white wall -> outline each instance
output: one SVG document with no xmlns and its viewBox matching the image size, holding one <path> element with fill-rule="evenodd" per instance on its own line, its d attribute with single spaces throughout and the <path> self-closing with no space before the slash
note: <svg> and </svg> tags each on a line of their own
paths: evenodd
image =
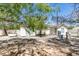
<svg viewBox="0 0 79 59">
<path fill-rule="evenodd" d="M 46 35 L 50 35 L 50 30 L 46 30 L 45 33 Z"/>
<path fill-rule="evenodd" d="M 0 30 L 0 36 L 4 35 L 4 33 L 5 35 L 4 30 Z"/>
<path fill-rule="evenodd" d="M 57 34 L 58 36 L 58 31 L 60 31 L 61 33 L 63 27 L 64 30 L 64 32 L 63 32 L 59 35 L 64 35 L 65 38 L 66 36 L 66 32 L 68 32 L 67 28 L 62 26 L 62 27 L 58 28 L 57 30 Z"/>
</svg>

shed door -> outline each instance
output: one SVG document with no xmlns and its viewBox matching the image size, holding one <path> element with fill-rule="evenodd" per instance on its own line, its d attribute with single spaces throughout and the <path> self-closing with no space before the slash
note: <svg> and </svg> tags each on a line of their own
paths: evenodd
<svg viewBox="0 0 79 59">
<path fill-rule="evenodd" d="M 61 33 L 64 33 L 64 28 L 61 28 Z"/>
</svg>

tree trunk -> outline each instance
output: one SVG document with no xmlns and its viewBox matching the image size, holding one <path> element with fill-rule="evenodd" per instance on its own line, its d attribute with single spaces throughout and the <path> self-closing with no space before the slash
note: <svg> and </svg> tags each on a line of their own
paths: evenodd
<svg viewBox="0 0 79 59">
<path fill-rule="evenodd" d="M 57 33 L 57 26 L 55 29 L 55 36 Z"/>
<path fill-rule="evenodd" d="M 70 33 L 66 32 L 66 36 L 65 43 L 70 44 L 69 39 L 69 34 Z"/>
<path fill-rule="evenodd" d="M 42 37 L 42 30 L 39 30 L 39 36 Z"/>
<path fill-rule="evenodd" d="M 4 21 L 2 21 L 4 33 L 6 33 L 3 35 L 7 36 L 8 35 L 5 25 Z"/>
<path fill-rule="evenodd" d="M 56 20 L 57 24 L 56 24 L 58 27 L 58 10 L 56 14 L 57 18 Z"/>
<path fill-rule="evenodd" d="M 8 34 L 6 29 L 4 27 L 4 32 L 6 37 Z"/>
</svg>

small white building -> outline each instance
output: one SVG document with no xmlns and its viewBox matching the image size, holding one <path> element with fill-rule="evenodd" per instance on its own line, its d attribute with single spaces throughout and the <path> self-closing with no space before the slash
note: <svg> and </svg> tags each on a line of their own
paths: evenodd
<svg viewBox="0 0 79 59">
<path fill-rule="evenodd" d="M 67 35 L 68 30 L 66 26 L 59 26 L 57 30 L 57 33 L 58 37 L 63 36 L 63 38 L 66 38 L 66 33 Z"/>
</svg>

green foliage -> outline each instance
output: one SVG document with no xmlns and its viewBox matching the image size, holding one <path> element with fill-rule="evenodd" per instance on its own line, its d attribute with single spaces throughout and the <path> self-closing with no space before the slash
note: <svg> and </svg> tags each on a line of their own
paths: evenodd
<svg viewBox="0 0 79 59">
<path fill-rule="evenodd" d="M 0 29 L 4 29 L 5 26 L 6 29 L 7 30 L 11 30 L 16 29 L 16 30 L 20 28 L 20 25 L 18 24 L 12 24 L 8 25 L 6 25 L 2 26 L 4 25 L 0 25 Z"/>
<path fill-rule="evenodd" d="M 42 12 L 44 13 L 48 13 L 48 12 L 52 11 L 52 7 L 51 9 L 50 6 L 48 4 L 42 3 L 38 3 L 40 4 L 36 4 L 37 9 Z"/>
<path fill-rule="evenodd" d="M 75 27 L 73 26 L 69 26 L 68 29 L 73 29 Z"/>
<path fill-rule="evenodd" d="M 27 21 L 26 19 L 28 27 L 33 31 L 35 31 L 36 27 L 36 23 L 37 21 L 36 17 L 30 17 L 28 16 L 26 17 Z"/>
<path fill-rule="evenodd" d="M 75 22 L 79 23 L 79 19 L 76 19 Z"/>
<path fill-rule="evenodd" d="M 39 22 L 38 20 L 37 29 L 40 30 L 48 28 L 47 27 L 45 23 L 41 20 Z"/>
<path fill-rule="evenodd" d="M 19 29 L 20 27 L 20 25 L 16 25 L 12 24 L 14 25 L 9 25 L 7 29 Z"/>
<path fill-rule="evenodd" d="M 0 4 L 0 18 L 4 18 L 4 20 L 6 20 L 10 21 L 8 20 L 12 21 L 10 20 L 17 21 L 19 19 L 19 15 L 22 15 L 21 10 L 23 8 L 28 8 L 30 11 L 31 5 L 32 4 L 19 3 L 17 3 L 13 4 L 15 3 L 8 4 L 4 3 L 6 4 Z"/>
<path fill-rule="evenodd" d="M 1 3 L 0 6 L 0 22 L 4 23 L 0 26 L 1 29 L 5 29 L 3 28 L 8 29 L 15 29 L 19 28 L 19 25 L 12 24 L 8 26 L 5 25 L 7 24 L 4 24 L 5 20 L 8 24 L 8 22 L 14 22 L 14 23 L 18 21 L 19 17 L 20 14 L 21 16 L 21 9 L 25 7 L 31 6 L 31 4 L 20 4 L 14 3 L 16 4 L 12 3 L 10 4 L 4 3 L 6 4 Z"/>
<path fill-rule="evenodd" d="M 44 16 L 26 16 L 26 22 L 28 26 L 32 31 L 45 29 L 46 27 L 44 20 L 47 18 Z"/>
<path fill-rule="evenodd" d="M 4 24 L 2 24 L 2 26 L 0 26 L 0 28 L 4 29 L 5 27 L 6 29 L 19 29 L 21 25 L 28 25 L 29 29 L 31 29 L 32 31 L 34 31 L 38 29 L 39 30 L 45 29 L 47 27 L 45 23 L 45 20 L 47 19 L 47 16 L 40 15 L 40 16 L 38 15 L 38 16 L 30 16 L 30 13 L 32 13 L 33 14 L 34 10 L 32 8 L 33 7 L 33 4 L 27 3 L 25 4 L 25 3 L 23 3 L 22 4 L 20 3 L 18 4 L 18 3 L 13 4 L 15 3 L 7 4 L 5 3 L 5 4 L 0 4 L 0 22 L 3 22 Z M 52 8 L 48 4 L 40 3 L 39 4 L 35 4 L 35 7 L 38 10 L 38 12 L 43 13 L 43 14 L 46 14 L 52 11 Z M 24 17 L 25 18 L 24 23 L 21 24 L 21 23 L 18 23 L 18 25 L 17 24 L 15 24 L 15 22 L 17 22 L 19 18 L 20 15 L 23 15 Z M 29 16 L 25 15 L 22 14 L 21 9 L 25 8 L 28 9 L 29 11 L 27 12 Z M 7 21 L 7 22 L 14 22 L 14 24 L 7 25 L 4 23 L 4 21 Z M 24 24 L 25 23 L 25 24 Z"/>
<path fill-rule="evenodd" d="M 42 30 L 47 28 L 47 24 L 46 26 L 45 21 L 47 18 L 47 16 L 44 16 L 46 14 L 52 11 L 52 9 L 48 4 L 40 3 L 39 4 L 35 4 L 35 8 L 37 9 L 38 13 L 38 15 L 34 16 L 25 16 L 26 21 L 25 19 L 25 21 L 29 28 L 33 31 L 38 30 Z M 44 15 L 40 15 L 39 12 L 43 14 L 44 14 Z M 34 11 L 34 10 L 33 9 L 33 11 Z"/>
</svg>

